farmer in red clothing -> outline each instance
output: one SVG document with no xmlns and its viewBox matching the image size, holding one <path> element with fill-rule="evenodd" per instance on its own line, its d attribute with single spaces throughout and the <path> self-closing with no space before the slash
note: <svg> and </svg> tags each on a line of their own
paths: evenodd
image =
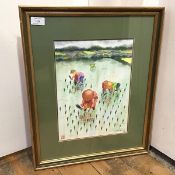
<svg viewBox="0 0 175 175">
<path fill-rule="evenodd" d="M 87 109 L 93 109 L 94 111 L 98 97 L 97 93 L 94 91 L 90 89 L 86 89 L 88 90 L 84 90 L 82 94 L 82 102 L 81 106 L 79 105 L 77 105 L 78 108 L 86 110 Z"/>
</svg>

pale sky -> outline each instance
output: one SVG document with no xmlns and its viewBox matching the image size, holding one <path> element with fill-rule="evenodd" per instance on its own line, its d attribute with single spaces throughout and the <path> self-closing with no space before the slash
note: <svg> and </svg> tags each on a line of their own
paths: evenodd
<svg viewBox="0 0 175 175">
<path fill-rule="evenodd" d="M 55 48 L 56 49 L 58 49 L 71 46 L 75 46 L 81 48 L 89 48 L 93 46 L 100 46 L 105 48 L 106 47 L 127 46 L 133 46 L 133 39 L 128 39 L 126 40 L 99 40 L 83 41 L 56 41 L 54 42 Z"/>
</svg>

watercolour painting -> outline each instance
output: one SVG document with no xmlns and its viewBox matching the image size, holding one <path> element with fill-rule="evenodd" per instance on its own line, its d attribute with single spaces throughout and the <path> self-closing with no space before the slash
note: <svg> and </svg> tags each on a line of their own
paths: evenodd
<svg viewBox="0 0 175 175">
<path fill-rule="evenodd" d="M 129 116 L 129 101 L 130 91 L 131 69 L 133 58 L 133 39 L 120 39 L 116 40 L 99 40 L 77 41 L 54 41 L 56 72 L 58 116 L 58 135 L 59 141 L 66 141 L 75 139 L 79 139 L 127 133 L 128 120 Z"/>
</svg>

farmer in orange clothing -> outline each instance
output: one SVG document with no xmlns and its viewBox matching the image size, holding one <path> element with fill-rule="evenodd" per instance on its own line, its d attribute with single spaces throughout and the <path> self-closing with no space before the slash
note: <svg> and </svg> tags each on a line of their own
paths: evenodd
<svg viewBox="0 0 175 175">
<path fill-rule="evenodd" d="M 70 73 L 70 78 L 74 80 L 74 84 L 77 85 L 75 84 L 83 83 L 84 77 L 84 73 L 76 71 L 77 70 L 71 70 Z"/>
<path fill-rule="evenodd" d="M 120 83 L 111 82 L 111 81 L 106 80 L 102 82 L 102 86 L 103 92 L 106 92 L 108 89 L 109 92 L 116 91 L 117 91 L 120 86 Z"/>
</svg>

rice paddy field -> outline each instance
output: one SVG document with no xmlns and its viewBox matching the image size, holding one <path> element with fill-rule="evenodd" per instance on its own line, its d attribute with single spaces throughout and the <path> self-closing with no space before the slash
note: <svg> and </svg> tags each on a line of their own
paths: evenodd
<svg viewBox="0 0 175 175">
<path fill-rule="evenodd" d="M 57 94 L 58 106 L 58 133 L 59 141 L 63 141 L 75 139 L 81 139 L 89 137 L 94 137 L 110 135 L 114 134 L 127 133 L 128 117 L 129 93 L 130 86 L 131 66 L 132 58 L 123 58 L 123 61 L 118 61 L 104 55 L 101 55 L 100 59 L 93 60 L 89 59 L 80 59 L 75 61 L 71 59 L 67 61 L 56 61 Z M 85 109 L 81 108 L 82 100 L 82 93 L 88 89 L 96 92 L 97 96 L 95 108 L 89 108 Z M 71 78 L 70 74 L 71 70 L 75 70 L 84 74 L 83 82 L 80 84 L 75 84 L 75 81 Z M 103 91 L 102 84 L 105 80 L 116 83 L 120 85 L 114 90 L 109 90 Z M 88 55 L 88 51 L 86 54 Z"/>
</svg>

